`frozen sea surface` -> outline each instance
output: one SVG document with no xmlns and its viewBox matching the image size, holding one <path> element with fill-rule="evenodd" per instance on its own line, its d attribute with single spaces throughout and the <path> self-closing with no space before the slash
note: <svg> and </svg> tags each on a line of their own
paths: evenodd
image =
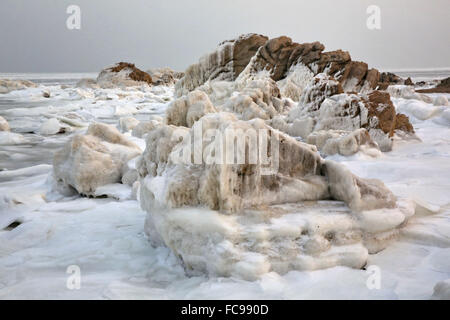
<svg viewBox="0 0 450 320">
<path fill-rule="evenodd" d="M 399 240 L 377 254 L 370 256 L 368 266 L 376 266 L 381 273 L 380 289 L 369 289 L 370 272 L 342 267 L 308 272 L 292 271 L 284 275 L 269 272 L 256 282 L 230 278 L 187 277 L 182 267 L 168 249 L 162 247 L 152 248 L 143 232 L 145 215 L 137 201 L 72 197 L 64 197 L 49 193 L 49 175 L 53 153 L 65 143 L 73 133 L 67 133 L 47 136 L 36 133 L 45 120 L 76 114 L 85 125 L 95 121 L 116 124 L 120 117 L 129 115 L 143 120 L 154 114 L 162 114 L 173 97 L 173 88 L 157 87 L 150 89 L 117 90 L 112 89 L 94 90 L 75 88 L 74 83 L 87 75 L 0 75 L 9 78 L 28 78 L 39 83 L 40 87 L 0 95 L 0 115 L 7 119 L 15 136 L 0 134 L 0 299 L 270 299 L 429 299 L 437 282 L 450 279 L 450 108 L 402 99 L 393 99 L 395 106 L 409 115 L 422 142 L 416 141 L 397 141 L 392 152 L 384 153 L 382 157 L 373 159 L 357 155 L 351 157 L 333 156 L 332 158 L 343 163 L 359 176 L 382 179 L 396 195 L 413 198 L 419 205 L 418 213 L 402 231 Z M 81 289 L 69 289 L 67 283 L 73 275 L 67 273 L 68 268 L 75 265 L 81 269 Z M 42 98 L 43 89 L 51 92 L 51 98 Z M 435 112 L 425 112 L 430 108 L 437 108 Z"/>
</svg>

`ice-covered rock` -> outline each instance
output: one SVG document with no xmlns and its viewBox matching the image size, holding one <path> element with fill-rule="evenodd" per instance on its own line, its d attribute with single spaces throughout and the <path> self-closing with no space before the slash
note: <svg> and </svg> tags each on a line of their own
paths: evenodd
<svg viewBox="0 0 450 320">
<path fill-rule="evenodd" d="M 231 113 L 221 112 L 205 115 L 190 128 L 163 125 L 150 132 L 146 138 L 147 148 L 136 164 L 140 179 L 140 204 L 148 213 L 144 229 L 155 244 L 165 244 L 178 256 L 188 273 L 195 274 L 201 272 L 223 276 L 235 276 L 250 280 L 272 271 L 283 273 L 293 270 L 310 270 L 342 265 L 360 269 L 366 264 L 369 253 L 381 250 L 396 237 L 398 230 L 414 212 L 413 205 L 403 204 L 379 181 L 358 178 L 340 164 L 322 159 L 314 146 L 303 143 L 270 127 L 261 118 L 243 122 Z M 227 146 L 231 140 L 231 149 Z"/>
<path fill-rule="evenodd" d="M 340 83 L 333 78 L 325 74 L 319 74 L 318 76 L 314 77 L 306 87 L 302 95 L 300 100 L 299 105 L 302 111 L 306 107 L 309 112 L 317 111 L 320 107 L 322 103 L 325 99 L 334 95 L 341 94 L 344 92 L 342 87 Z"/>
<path fill-rule="evenodd" d="M 297 126 L 305 123 L 309 124 L 299 132 L 304 140 L 312 131 L 323 130 L 338 130 L 353 131 L 360 128 L 367 129 L 373 140 L 377 142 L 382 151 L 390 151 L 392 143 L 390 140 L 396 131 L 401 131 L 414 135 L 414 130 L 407 116 L 397 113 L 388 93 L 376 90 L 366 94 L 357 94 L 341 93 L 339 83 L 327 77 L 317 77 L 306 89 L 297 107 L 290 110 L 288 117 L 278 119 L 271 124 L 276 128 L 293 135 Z"/>
<path fill-rule="evenodd" d="M 306 66 L 299 62 L 296 66 L 291 67 L 285 78 L 277 82 L 278 87 L 280 88 L 280 92 L 283 97 L 289 98 L 295 101 L 299 101 L 302 95 L 304 90 L 310 83 L 314 77 L 314 73 Z"/>
<path fill-rule="evenodd" d="M 37 86 L 36 84 L 30 81 L 26 80 L 16 80 L 4 79 L 0 79 L 0 94 L 6 94 L 12 91 L 17 90 L 22 90 L 28 88 L 36 88 Z"/>
<path fill-rule="evenodd" d="M 352 155 L 358 152 L 362 152 L 373 157 L 379 156 L 381 152 L 377 143 L 374 142 L 366 129 L 362 128 L 352 132 L 340 130 L 330 130 L 326 131 L 322 130 L 316 131 L 310 134 L 307 138 L 307 143 L 315 145 L 322 154 L 329 155 L 340 154 L 346 156 Z"/>
<path fill-rule="evenodd" d="M 291 105 L 285 100 L 281 99 L 280 91 L 275 81 L 268 77 L 261 77 L 263 78 L 246 79 L 245 83 L 237 83 L 236 88 L 237 91 L 223 104 L 223 110 L 230 111 L 234 113 L 240 114 L 243 120 L 250 120 L 256 118 L 267 120 L 290 109 Z"/>
<path fill-rule="evenodd" d="M 135 127 L 139 125 L 140 121 L 132 117 L 121 117 L 119 119 L 117 127 L 122 133 L 127 132 L 134 129 Z"/>
<path fill-rule="evenodd" d="M 94 195 L 97 188 L 104 185 L 120 182 L 126 168 L 126 164 L 129 160 L 138 156 L 141 152 L 140 148 L 120 133 L 117 129 L 112 126 L 100 123 L 95 123 L 90 125 L 85 135 L 77 134 L 62 149 L 56 152 L 53 161 L 54 177 L 58 185 L 66 189 L 70 187 L 76 190 L 78 193 L 86 195 Z"/>
<path fill-rule="evenodd" d="M 10 127 L 8 123 L 5 118 L 4 119 L 1 115 L 0 117 L 0 131 L 10 131 Z"/>
<path fill-rule="evenodd" d="M 199 119 L 205 115 L 205 114 L 218 112 L 217 111 L 211 102 L 207 94 L 198 90 L 196 90 L 189 93 L 189 94 L 174 101 L 169 105 L 166 111 L 166 122 L 170 125 L 190 127 Z"/>
<path fill-rule="evenodd" d="M 255 74 L 264 70 L 269 71 L 270 75 L 273 80 L 278 81 L 285 78 L 291 68 L 299 63 L 307 66 L 320 59 L 321 54 L 325 47 L 319 42 L 299 44 L 299 43 L 292 42 L 291 38 L 282 35 L 281 37 L 270 39 L 259 49 L 246 67 L 243 72 L 247 74 Z"/>
<path fill-rule="evenodd" d="M 169 86 L 174 85 L 177 81 L 185 75 L 181 72 L 177 72 L 168 67 L 163 67 L 165 68 L 157 68 L 148 70 L 147 73 L 152 77 L 152 81 L 154 85 L 162 85 Z"/>
<path fill-rule="evenodd" d="M 447 78 L 440 80 L 435 87 L 425 89 L 421 89 L 417 90 L 417 92 L 422 93 L 450 93 L 450 77 L 447 77 Z"/>
<path fill-rule="evenodd" d="M 209 80 L 223 80 L 234 81 L 246 66 L 259 48 L 266 42 L 268 38 L 264 36 L 256 34 L 245 34 L 235 39 L 222 42 L 215 51 L 200 58 L 199 62 L 188 67 L 185 72 L 184 77 L 179 80 L 176 84 L 176 94 L 180 96 L 184 95 L 205 83 Z"/>
<path fill-rule="evenodd" d="M 136 86 L 143 85 L 141 84 L 145 83 L 152 86 L 152 80 L 151 76 L 147 73 L 135 67 L 135 65 L 130 63 L 124 62 L 120 62 L 112 67 L 107 68 L 101 71 L 98 76 L 96 80 L 97 84 L 102 87 L 107 88 L 119 87 Z"/>
</svg>

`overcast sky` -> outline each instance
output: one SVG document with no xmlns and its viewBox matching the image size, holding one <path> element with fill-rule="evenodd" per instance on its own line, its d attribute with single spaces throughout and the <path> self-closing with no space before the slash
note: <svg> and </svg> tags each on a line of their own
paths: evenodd
<svg viewBox="0 0 450 320">
<path fill-rule="evenodd" d="M 342 49 L 349 51 L 353 59 L 368 62 L 369 66 L 381 69 L 396 69 L 450 67 L 450 0 L 288 0 L 128 0 L 124 1 L 98 0 L 0 0 L 0 72 L 93 72 L 119 61 L 133 62 L 142 69 L 165 66 L 180 70 L 197 61 L 200 56 L 213 50 L 219 42 L 250 32 L 265 34 L 271 37 L 287 35 L 297 42 L 321 41 L 328 50 Z M 69 30 L 66 26 L 67 15 L 66 10 L 71 3 L 81 7 L 81 30 Z M 366 27 L 367 7 L 372 4 L 381 7 L 381 30 L 370 30 Z"/>
</svg>

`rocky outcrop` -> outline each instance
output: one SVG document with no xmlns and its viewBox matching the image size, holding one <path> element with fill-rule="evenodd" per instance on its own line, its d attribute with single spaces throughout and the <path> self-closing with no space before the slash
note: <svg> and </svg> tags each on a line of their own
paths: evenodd
<svg viewBox="0 0 450 320">
<path fill-rule="evenodd" d="M 234 81 L 244 69 L 260 47 L 266 42 L 268 38 L 264 36 L 256 34 L 245 34 L 235 39 L 222 42 L 215 51 L 200 58 L 199 62 L 190 66 L 186 69 L 184 77 L 177 82 L 176 87 L 177 96 L 180 96 L 189 92 L 200 86 L 206 82 L 212 80 L 223 80 Z"/>
<path fill-rule="evenodd" d="M 340 83 L 325 74 L 318 76 L 306 87 L 298 105 L 290 110 L 288 116 L 279 116 L 271 121 L 271 125 L 276 128 L 293 136 L 299 136 L 305 139 L 314 131 L 323 130 L 342 130 L 351 132 L 361 128 L 366 128 L 372 138 L 379 146 L 382 151 L 389 151 L 392 146 L 392 137 L 396 131 L 401 131 L 407 134 L 414 134 L 414 130 L 406 115 L 397 115 L 389 93 L 375 90 L 367 94 L 363 93 L 343 93 Z"/>
<path fill-rule="evenodd" d="M 269 72 L 271 78 L 276 81 L 280 80 L 286 77 L 287 73 L 291 67 L 300 63 L 309 66 L 314 62 L 320 59 L 321 53 L 324 49 L 324 46 L 319 42 L 299 44 L 294 42 L 288 37 L 283 36 L 278 38 L 270 39 L 259 49 L 246 68 L 246 73 L 254 74 L 264 70 Z"/>
<path fill-rule="evenodd" d="M 0 94 L 6 94 L 12 91 L 17 90 L 22 90 L 28 88 L 36 88 L 37 86 L 36 84 L 30 81 L 26 80 L 18 80 L 0 79 Z"/>
<path fill-rule="evenodd" d="M 381 154 L 378 144 L 373 141 L 369 133 L 366 129 L 362 128 L 352 132 L 340 130 L 330 130 L 326 131 L 320 130 L 312 133 L 307 137 L 306 142 L 316 146 L 321 153 L 325 155 L 330 155 L 339 154 L 345 156 L 349 156 L 359 152 L 375 157 Z"/>
<path fill-rule="evenodd" d="M 10 131 L 10 127 L 8 123 L 5 118 L 4 119 L 1 115 L 0 117 L 0 131 Z"/>
<path fill-rule="evenodd" d="M 238 93 L 235 92 L 223 105 L 222 110 L 229 111 L 239 114 L 241 119 L 245 120 L 249 120 L 257 118 L 267 120 L 272 119 L 272 118 L 290 108 L 290 107 L 287 101 L 281 98 L 280 91 L 275 81 L 269 78 L 264 78 L 260 79 L 256 78 L 247 81 L 244 86 L 239 89 Z"/>
<path fill-rule="evenodd" d="M 85 135 L 77 134 L 62 149 L 55 153 L 53 163 L 54 177 L 59 189 L 64 193 L 71 189 L 75 189 L 79 193 L 85 195 L 95 195 L 96 189 L 101 186 L 113 183 L 121 182 L 122 176 L 125 172 L 125 165 L 131 159 L 136 157 L 142 152 L 139 147 L 132 142 L 128 140 L 112 126 L 99 123 L 95 123 L 90 125 Z"/>
<path fill-rule="evenodd" d="M 360 269 L 366 264 L 368 253 L 381 250 L 396 237 L 398 230 L 413 213 L 413 207 L 398 201 L 395 197 L 380 181 L 357 178 L 341 165 L 321 158 L 314 146 L 306 144 L 273 129 L 260 119 L 244 121 L 229 113 L 222 112 L 205 115 L 190 128 L 163 125 L 150 132 L 146 138 L 147 148 L 136 164 L 140 179 L 140 205 L 148 212 L 145 227 L 146 232 L 153 243 L 166 245 L 175 253 L 189 274 L 205 273 L 222 276 L 234 276 L 252 280 L 268 272 L 286 273 L 291 270 L 311 270 L 341 265 Z M 232 149 L 224 148 L 222 154 L 219 147 L 227 144 L 228 139 L 241 141 L 242 160 Z M 206 137 L 212 130 L 215 139 L 197 141 L 195 136 Z M 265 154 L 267 158 L 252 158 L 252 153 Z M 266 132 L 259 135 L 251 132 Z"/>
<path fill-rule="evenodd" d="M 286 79 L 298 66 L 303 66 L 309 69 L 312 77 L 323 72 L 339 81 L 345 92 L 368 92 L 378 88 L 385 89 L 391 84 L 404 83 L 404 80 L 392 73 L 381 73 L 376 69 L 370 69 L 366 63 L 358 61 L 352 61 L 349 52 L 340 50 L 324 52 L 325 46 L 319 42 L 307 43 L 294 43 L 291 38 L 284 36 L 272 39 L 259 35 L 243 35 L 235 40 L 225 42 L 213 53 L 202 58 L 199 63 L 188 68 L 185 75 L 177 85 L 176 91 L 179 97 L 209 81 L 216 80 L 222 80 L 235 81 L 238 76 L 242 78 L 249 77 L 261 72 L 267 72 L 272 79 L 277 82 Z M 288 80 L 288 94 L 298 100 L 297 95 L 293 91 Z"/>
<path fill-rule="evenodd" d="M 98 76 L 96 80 L 98 85 L 105 88 L 119 86 L 133 86 L 140 85 L 144 83 L 151 85 L 153 84 L 151 76 L 147 73 L 135 67 L 135 65 L 130 63 L 124 62 L 120 62 L 112 67 L 107 68 L 101 71 Z"/>
<path fill-rule="evenodd" d="M 447 78 L 442 80 L 433 88 L 423 89 L 415 90 L 419 93 L 450 93 L 450 77 Z"/>
</svg>

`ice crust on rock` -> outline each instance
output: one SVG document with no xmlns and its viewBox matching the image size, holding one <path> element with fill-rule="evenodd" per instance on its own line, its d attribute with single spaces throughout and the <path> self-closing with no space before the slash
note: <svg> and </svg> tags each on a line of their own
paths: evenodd
<svg viewBox="0 0 450 320">
<path fill-rule="evenodd" d="M 140 203 L 142 208 L 148 212 L 145 227 L 147 233 L 155 245 L 165 244 L 175 253 L 190 274 L 205 273 L 222 276 L 235 276 L 251 280 L 271 271 L 285 273 L 291 270 L 310 270 L 342 265 L 360 269 L 366 264 L 369 253 L 383 249 L 398 235 L 398 229 L 414 212 L 414 207 L 397 200 L 381 181 L 358 178 L 340 164 L 321 158 L 315 146 L 303 143 L 270 127 L 261 119 L 246 121 L 240 120 L 233 114 L 225 112 L 206 114 L 190 128 L 163 125 L 148 133 L 146 139 L 147 147 L 136 164 L 140 179 Z M 223 159 L 222 163 L 206 161 L 217 156 L 219 146 L 226 144 L 225 137 L 229 128 L 242 134 L 254 130 L 268 130 L 270 138 L 260 138 L 266 145 L 279 146 L 279 156 L 278 169 L 265 175 L 264 165 L 246 160 L 243 164 L 226 164 L 226 149 L 217 159 Z M 212 137 L 199 147 L 193 141 L 195 134 L 207 135 L 210 130 L 222 133 L 221 138 Z M 203 160 L 200 165 L 194 162 L 195 152 L 200 152 Z M 249 148 L 250 140 L 245 140 L 245 147 Z"/>
<path fill-rule="evenodd" d="M 16 90 L 23 90 L 29 88 L 36 88 L 37 86 L 36 84 L 28 80 L 20 80 L 0 79 L 0 94 L 6 94 Z"/>
<path fill-rule="evenodd" d="M 212 53 L 202 57 L 198 63 L 191 66 L 187 69 L 185 75 L 177 84 L 176 92 L 178 96 L 184 95 L 209 81 L 222 80 L 233 81 L 244 74 L 248 75 L 266 71 L 274 81 L 283 81 L 280 85 L 285 95 L 292 99 L 297 101 L 299 97 L 298 91 L 303 87 L 302 83 L 308 76 L 323 73 L 334 77 L 342 86 L 345 92 L 369 92 L 378 88 L 384 89 L 390 85 L 404 83 L 403 79 L 393 74 L 381 73 L 376 69 L 369 69 L 367 63 L 359 61 L 352 61 L 349 52 L 340 50 L 324 52 L 325 46 L 319 42 L 305 43 L 297 43 L 287 36 L 282 36 L 270 39 L 261 35 L 250 34 L 241 36 L 234 40 L 224 42 Z"/>
<path fill-rule="evenodd" d="M 379 91 L 373 91 L 368 94 L 344 93 L 341 86 L 338 82 L 326 75 L 321 75 L 313 80 L 306 88 L 297 106 L 291 109 L 286 117 L 281 116 L 272 122 L 272 126 L 291 135 L 298 135 L 305 139 L 314 131 L 323 130 L 339 130 L 352 131 L 362 128 L 366 128 L 372 138 L 379 146 L 382 151 L 389 151 L 392 147 L 392 137 L 397 130 L 413 135 L 414 130 L 407 116 L 397 113 L 388 93 Z"/>
<path fill-rule="evenodd" d="M 170 125 L 190 127 L 199 119 L 205 115 L 205 114 L 217 112 L 217 111 L 211 102 L 207 94 L 202 91 L 196 90 L 191 92 L 186 96 L 180 98 L 172 102 L 168 107 L 166 113 L 166 122 Z"/>
<path fill-rule="evenodd" d="M 222 42 L 215 51 L 200 58 L 199 62 L 188 67 L 185 72 L 184 77 L 179 80 L 176 84 L 176 93 L 178 97 L 186 94 L 210 80 L 223 80 L 234 81 L 239 75 L 259 48 L 266 42 L 268 38 L 264 36 L 256 34 L 245 34 L 235 39 Z"/>
<path fill-rule="evenodd" d="M 141 149 L 134 143 L 130 141 L 112 126 L 100 123 L 93 123 L 89 127 L 85 135 L 78 134 L 72 137 L 60 151 L 56 151 L 53 162 L 54 176 L 57 185 L 65 192 L 75 189 L 80 194 L 96 196 L 96 189 L 101 186 L 113 183 L 120 182 L 126 168 L 126 163 L 131 159 L 136 157 L 141 153 Z"/>
<path fill-rule="evenodd" d="M 129 87 L 146 85 L 150 86 L 153 84 L 151 76 L 147 73 L 139 69 L 133 64 L 125 62 L 119 62 L 113 66 L 103 69 L 98 75 L 95 81 L 92 81 L 92 79 L 83 79 L 78 82 L 77 86 L 81 87 L 94 88 L 98 87 L 103 88 Z"/>
<path fill-rule="evenodd" d="M 352 132 L 341 130 L 321 130 L 313 132 L 307 137 L 306 142 L 315 145 L 322 154 L 327 155 L 342 154 L 340 155 L 347 156 L 352 155 L 358 152 L 362 152 L 373 157 L 379 156 L 381 153 L 377 143 L 373 141 L 370 135 L 366 129 L 362 128 Z"/>
<path fill-rule="evenodd" d="M 163 67 L 165 68 L 156 68 L 148 70 L 147 73 L 152 77 L 152 81 L 154 85 L 161 85 L 170 86 L 175 84 L 178 80 L 184 76 L 184 73 L 175 71 L 168 67 Z"/>
<path fill-rule="evenodd" d="M 5 118 L 4 119 L 1 115 L 0 117 L 0 131 L 10 131 L 10 127 L 8 123 Z"/>
</svg>

